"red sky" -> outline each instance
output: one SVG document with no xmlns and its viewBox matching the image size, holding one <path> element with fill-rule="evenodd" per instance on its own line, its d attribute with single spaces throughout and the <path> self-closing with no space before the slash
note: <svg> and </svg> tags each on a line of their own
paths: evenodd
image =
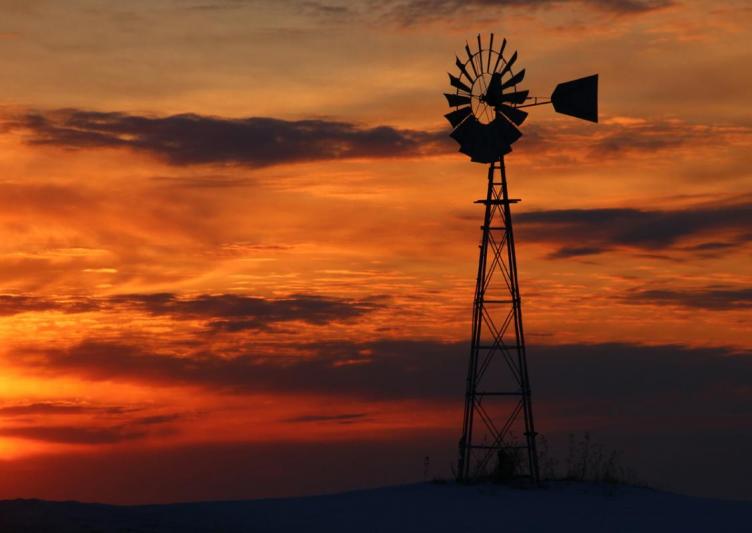
<svg viewBox="0 0 752 533">
<path fill-rule="evenodd" d="M 585 430 L 625 453 L 645 479 L 682 491 L 749 498 L 750 461 L 740 459 L 752 440 L 750 393 L 752 205 L 750 75 L 752 10 L 745 2 L 645 0 L 389 1 L 380 3 L 216 0 L 131 2 L 118 6 L 80 0 L 62 3 L 0 1 L 0 68 L 0 445 L 0 497 L 80 498 L 122 502 L 283 495 L 421 479 L 424 455 L 432 455 L 432 473 L 447 476 L 459 433 L 480 214 L 473 202 L 484 193 L 485 168 L 457 153 L 442 114 L 455 54 L 480 31 L 505 35 L 527 73 L 525 88 L 545 97 L 559 81 L 600 73 L 600 124 L 589 124 L 535 107 L 507 163 L 512 195 L 524 199 L 516 208 L 518 255 L 538 429 L 554 439 Z M 695 477 L 686 477 L 686 462 L 697 465 Z"/>
</svg>

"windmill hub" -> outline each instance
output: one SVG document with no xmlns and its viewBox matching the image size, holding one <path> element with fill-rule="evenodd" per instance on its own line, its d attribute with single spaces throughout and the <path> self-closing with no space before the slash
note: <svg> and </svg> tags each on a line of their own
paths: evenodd
<svg viewBox="0 0 752 533">
<path fill-rule="evenodd" d="M 471 107 L 474 117 L 482 124 L 489 124 L 495 119 L 495 109 L 486 102 L 487 87 L 492 77 L 487 73 L 483 73 L 474 80 L 471 93 Z"/>
</svg>

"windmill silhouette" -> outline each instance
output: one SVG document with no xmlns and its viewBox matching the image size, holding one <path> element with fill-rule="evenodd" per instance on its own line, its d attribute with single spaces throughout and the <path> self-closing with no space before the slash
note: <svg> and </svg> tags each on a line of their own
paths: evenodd
<svg viewBox="0 0 752 533">
<path fill-rule="evenodd" d="M 485 206 L 473 309 L 471 345 L 467 377 L 462 435 L 459 444 L 458 481 L 470 481 L 486 477 L 507 478 L 528 478 L 537 484 L 539 476 L 534 421 L 523 326 L 511 206 L 521 200 L 509 198 L 504 157 L 522 134 L 519 128 L 529 115 L 523 108 L 551 104 L 556 112 L 594 122 L 598 122 L 597 99 L 598 74 L 558 84 L 549 98 L 529 96 L 529 90 L 517 89 L 525 77 L 525 69 L 516 71 L 518 52 L 505 56 L 507 41 L 503 39 L 498 49 L 494 48 L 494 34 L 490 33 L 488 48 L 484 48 L 480 33 L 477 37 L 477 52 L 465 45 L 466 60 L 456 57 L 455 64 L 459 72 L 448 76 L 455 93 L 445 93 L 449 106 L 456 108 L 445 116 L 452 126 L 451 136 L 459 143 L 459 152 L 469 155 L 471 162 L 489 164 L 486 198 L 475 202 Z"/>
</svg>

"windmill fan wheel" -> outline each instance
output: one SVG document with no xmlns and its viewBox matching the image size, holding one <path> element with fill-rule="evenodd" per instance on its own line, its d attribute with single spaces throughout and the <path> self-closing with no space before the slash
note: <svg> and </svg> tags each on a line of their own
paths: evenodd
<svg viewBox="0 0 752 533">
<path fill-rule="evenodd" d="M 481 36 L 477 36 L 477 51 L 472 51 L 469 44 L 465 45 L 466 60 L 456 56 L 457 75 L 449 73 L 449 80 L 454 92 L 445 94 L 449 106 L 456 108 L 445 116 L 453 128 L 451 135 L 460 145 L 459 151 L 469 156 L 473 162 L 492 163 L 511 151 L 511 145 L 522 136 L 519 127 L 527 117 L 527 113 L 519 108 L 528 97 L 528 90 L 518 90 L 518 85 L 524 80 L 525 69 L 514 72 L 518 55 L 516 51 L 508 57 L 504 55 L 507 43 L 504 38 L 497 50 L 494 46 L 494 35 L 490 34 L 488 48 L 483 47 Z"/>
</svg>

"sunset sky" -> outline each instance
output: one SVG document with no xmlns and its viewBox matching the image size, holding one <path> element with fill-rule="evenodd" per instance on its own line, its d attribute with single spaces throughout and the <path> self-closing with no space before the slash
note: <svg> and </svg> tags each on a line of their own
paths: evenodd
<svg viewBox="0 0 752 533">
<path fill-rule="evenodd" d="M 659 0 L 135 0 L 131 2 L 0 0 L 0 498 L 31 497 L 129 502 L 295 495 L 423 479 L 425 455 L 431 457 L 430 475 L 449 476 L 459 438 L 480 222 L 486 168 L 459 154 L 443 115 L 455 54 L 480 32 L 505 36 L 527 73 L 523 88 L 546 97 L 558 82 L 600 73 L 600 124 L 581 121 L 534 107 L 507 162 L 511 194 L 524 200 L 514 207 L 521 288 L 537 429 L 555 443 L 587 431 L 609 448 L 621 450 L 642 481 L 693 494 L 752 499 L 752 262 L 752 8 L 747 1 Z"/>
</svg>

